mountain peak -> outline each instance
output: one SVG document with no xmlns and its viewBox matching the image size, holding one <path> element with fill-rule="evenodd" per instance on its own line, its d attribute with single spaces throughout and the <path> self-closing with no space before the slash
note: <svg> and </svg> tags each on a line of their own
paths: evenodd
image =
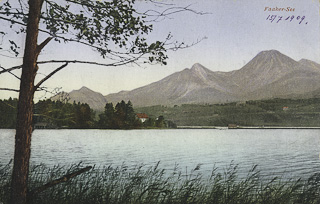
<svg viewBox="0 0 320 204">
<path fill-rule="evenodd" d="M 258 62 L 264 64 L 270 64 L 270 66 L 276 67 L 280 67 L 284 64 L 287 64 L 289 68 L 290 67 L 294 67 L 297 63 L 296 61 L 289 57 L 276 50 L 265 50 L 267 51 L 262 51 L 255 56 L 251 62 L 255 63 Z"/>
<path fill-rule="evenodd" d="M 204 80 L 206 80 L 208 75 L 208 71 L 210 71 L 202 65 L 198 63 L 195 63 L 190 70 L 196 75 Z"/>
<path fill-rule="evenodd" d="M 299 61 L 300 67 L 300 69 L 305 69 L 305 70 L 320 72 L 320 64 L 317 63 L 313 61 L 306 59 L 302 59 Z"/>
<path fill-rule="evenodd" d="M 191 70 L 196 70 L 206 68 L 204 66 L 199 63 L 195 63 L 191 68 Z"/>
<path fill-rule="evenodd" d="M 82 86 L 79 90 L 79 91 L 86 90 L 90 90 L 88 87 L 84 86 Z"/>
<path fill-rule="evenodd" d="M 306 59 L 302 58 L 304 59 L 299 60 L 300 63 L 313 62 L 310 60 Z"/>
<path fill-rule="evenodd" d="M 260 54 L 259 52 L 257 56 L 266 57 L 271 57 L 271 58 L 284 56 L 286 56 L 277 50 L 264 50 L 266 51 L 261 51 Z"/>
<path fill-rule="evenodd" d="M 315 65 L 319 65 L 319 64 L 313 61 L 306 59 L 303 59 L 299 60 L 299 63 L 308 65 L 307 64 Z"/>
<path fill-rule="evenodd" d="M 80 94 L 85 95 L 91 94 L 89 95 L 96 94 L 100 94 L 98 95 L 102 94 L 101 95 L 103 94 L 94 91 L 85 86 L 83 86 L 78 90 L 74 90 L 69 93 L 75 94 L 78 95 Z"/>
<path fill-rule="evenodd" d="M 83 86 L 78 90 L 73 90 L 76 92 L 82 92 L 80 93 L 87 92 L 94 92 L 94 91 L 85 86 Z"/>
<path fill-rule="evenodd" d="M 103 110 L 104 107 L 107 102 L 107 101 L 102 94 L 94 91 L 84 86 L 78 90 L 74 90 L 69 93 L 68 94 L 69 101 L 70 103 L 75 102 L 87 103 L 92 109 L 97 110 Z M 55 96 L 50 99 L 56 101 L 61 100 L 61 94 L 59 94 Z"/>
<path fill-rule="evenodd" d="M 280 54 L 282 53 L 277 50 L 264 50 L 266 51 L 262 51 L 259 53 L 264 54 Z"/>
<path fill-rule="evenodd" d="M 205 73 L 209 71 L 209 70 L 199 63 L 195 63 L 191 68 L 190 70 L 197 73 Z"/>
</svg>

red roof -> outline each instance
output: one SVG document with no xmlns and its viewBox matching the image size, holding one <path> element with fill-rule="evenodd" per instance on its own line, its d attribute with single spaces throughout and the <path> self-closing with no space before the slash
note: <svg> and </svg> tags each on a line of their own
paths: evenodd
<svg viewBox="0 0 320 204">
<path fill-rule="evenodd" d="M 136 114 L 138 118 L 149 118 L 149 116 L 147 114 L 143 113 L 138 113 Z"/>
</svg>

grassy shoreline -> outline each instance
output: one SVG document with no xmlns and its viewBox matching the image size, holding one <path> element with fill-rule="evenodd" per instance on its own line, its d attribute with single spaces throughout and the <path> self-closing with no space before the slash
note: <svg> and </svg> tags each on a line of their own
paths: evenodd
<svg viewBox="0 0 320 204">
<path fill-rule="evenodd" d="M 277 178 L 265 179 L 256 168 L 254 165 L 245 178 L 238 178 L 238 166 L 231 164 L 223 173 L 219 173 L 217 169 L 213 169 L 211 175 L 206 177 L 201 174 L 200 164 L 188 172 L 184 172 L 176 166 L 172 172 L 162 169 L 157 165 L 148 168 L 141 166 L 137 166 L 133 169 L 124 165 L 116 167 L 109 166 L 101 167 L 96 167 L 74 178 L 67 182 L 59 184 L 45 191 L 34 196 L 30 203 L 33 204 L 44 203 L 48 204 L 53 203 L 79 204 L 84 203 L 112 203 L 110 204 L 130 203 L 134 204 L 139 203 L 153 204 L 162 203 L 174 204 L 179 203 L 217 203 L 221 204 L 226 203 L 242 204 L 265 203 L 320 203 L 320 174 L 315 174 L 304 180 L 293 178 L 288 180 Z M 67 166 L 55 166 L 50 168 L 43 165 L 33 166 L 30 169 L 29 189 L 32 190 L 64 175 L 82 168 L 81 164 Z M 0 165 L 0 203 L 8 203 L 10 177 L 12 165 Z"/>
</svg>

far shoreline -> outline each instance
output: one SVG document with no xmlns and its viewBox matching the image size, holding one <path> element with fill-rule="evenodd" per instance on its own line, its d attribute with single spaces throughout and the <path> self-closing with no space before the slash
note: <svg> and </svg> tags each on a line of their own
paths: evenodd
<svg viewBox="0 0 320 204">
<path fill-rule="evenodd" d="M 320 129 L 320 127 L 286 127 L 268 126 L 246 126 L 228 127 L 210 126 L 177 126 L 176 130 L 177 129 L 217 129 L 221 130 L 234 129 Z"/>
<path fill-rule="evenodd" d="M 244 129 L 320 129 L 320 127 L 292 127 L 264 126 L 239 126 L 235 127 L 217 126 L 177 126 L 177 128 L 147 128 L 127 129 L 111 129 L 91 128 L 36 128 L 33 130 L 129 130 L 127 131 L 134 130 L 173 130 L 177 129 L 181 130 L 186 129 L 210 129 L 225 130 Z M 0 130 L 6 129 L 15 130 L 15 128 L 0 128 Z"/>
</svg>

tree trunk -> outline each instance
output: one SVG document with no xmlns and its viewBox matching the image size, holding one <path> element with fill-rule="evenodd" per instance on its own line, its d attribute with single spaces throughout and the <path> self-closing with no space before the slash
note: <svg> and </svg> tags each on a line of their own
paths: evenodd
<svg viewBox="0 0 320 204">
<path fill-rule="evenodd" d="M 15 142 L 14 164 L 13 169 L 11 187 L 11 195 L 10 204 L 27 204 L 27 188 L 29 168 L 30 151 L 31 143 L 32 128 L 33 106 L 34 86 L 34 82 L 37 70 L 37 59 L 40 51 L 39 51 L 37 43 L 40 14 L 43 0 L 29 0 L 29 9 L 26 40 L 24 54 L 20 87 L 18 107 Z"/>
</svg>

